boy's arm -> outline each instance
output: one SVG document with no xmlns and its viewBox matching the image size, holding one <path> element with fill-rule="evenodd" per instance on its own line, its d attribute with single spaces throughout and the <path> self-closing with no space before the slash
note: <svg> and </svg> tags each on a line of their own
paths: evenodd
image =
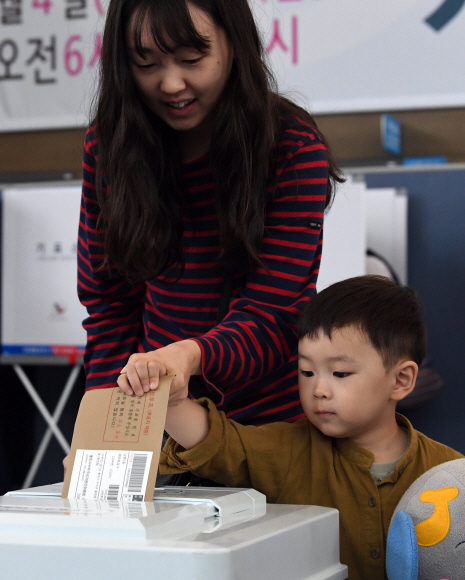
<svg viewBox="0 0 465 580">
<path fill-rule="evenodd" d="M 165 429 L 171 436 L 161 452 L 159 465 L 161 473 L 178 473 L 184 471 L 192 471 L 195 475 L 208 478 L 232 487 L 252 487 L 247 451 L 236 428 L 240 430 L 247 428 L 226 418 L 223 412 L 219 411 L 211 400 L 204 398 L 195 402 L 185 398 L 179 405 L 168 407 Z"/>
<path fill-rule="evenodd" d="M 293 461 L 295 444 L 298 458 L 302 456 L 302 446 L 306 447 L 305 441 L 308 437 L 308 433 L 303 424 L 276 423 L 258 427 L 241 425 L 227 418 L 224 412 L 219 411 L 210 399 L 201 399 L 196 402 L 190 401 L 168 409 L 166 429 L 172 436 L 166 444 L 160 455 L 160 470 L 162 474 L 192 471 L 195 475 L 213 480 L 231 487 L 252 487 L 266 495 L 269 502 L 276 502 L 279 498 Z"/>
<path fill-rule="evenodd" d="M 204 441 L 207 436 L 209 431 L 208 410 L 188 398 L 184 398 L 181 402 L 174 406 L 169 406 L 167 410 L 165 429 L 168 434 L 179 444 L 186 450 L 191 449 Z"/>
</svg>

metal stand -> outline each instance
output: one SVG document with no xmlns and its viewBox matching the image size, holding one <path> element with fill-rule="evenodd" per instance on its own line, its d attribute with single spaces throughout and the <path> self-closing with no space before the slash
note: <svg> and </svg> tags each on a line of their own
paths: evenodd
<svg viewBox="0 0 465 580">
<path fill-rule="evenodd" d="M 48 410 L 28 377 L 21 366 L 17 361 L 19 361 L 23 364 L 50 364 L 50 357 L 30 357 L 28 358 L 16 356 L 3 356 L 1 360 L 1 364 L 11 364 L 15 372 L 47 424 L 47 428 L 43 436 L 40 444 L 21 488 L 26 488 L 30 487 L 41 463 L 53 433 L 65 454 L 69 454 L 70 446 L 58 426 L 58 422 L 69 398 L 76 381 L 82 365 L 82 361 L 76 362 L 73 366 L 69 376 L 64 386 L 63 391 L 55 408 L 52 415 Z M 53 364 L 69 364 L 68 359 L 61 357 L 53 357 Z"/>
</svg>

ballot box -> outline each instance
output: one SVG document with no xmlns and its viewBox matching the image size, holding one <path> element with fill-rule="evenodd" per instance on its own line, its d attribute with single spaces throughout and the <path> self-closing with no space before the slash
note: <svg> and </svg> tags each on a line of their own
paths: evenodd
<svg viewBox="0 0 465 580">
<path fill-rule="evenodd" d="M 89 580 L 114 580 L 135 578 L 151 580 L 291 580 L 343 580 L 348 577 L 347 568 L 339 562 L 339 519 L 337 510 L 317 506 L 277 505 L 266 504 L 265 495 L 251 489 L 168 487 L 155 489 L 153 502 L 131 502 L 127 503 L 61 499 L 62 484 L 17 491 L 0 497 L 0 561 L 1 577 L 10 580 L 48 580 L 52 579 Z"/>
</svg>

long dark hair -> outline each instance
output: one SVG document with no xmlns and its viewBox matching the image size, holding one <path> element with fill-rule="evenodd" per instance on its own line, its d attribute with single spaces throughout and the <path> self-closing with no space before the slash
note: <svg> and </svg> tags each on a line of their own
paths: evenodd
<svg viewBox="0 0 465 580">
<path fill-rule="evenodd" d="M 104 229 L 106 263 L 114 265 L 132 281 L 145 280 L 158 276 L 169 267 L 178 272 L 182 271 L 183 257 L 181 248 L 183 195 L 182 190 L 182 166 L 175 132 L 148 109 L 139 96 L 131 73 L 126 40 L 128 23 L 135 14 L 133 30 L 135 49 L 141 53 L 142 23 L 148 18 L 155 42 L 163 51 L 170 52 L 167 38 L 179 46 L 191 46 L 203 52 L 208 49 L 208 40 L 199 35 L 192 22 L 186 0 L 111 0 L 107 16 L 101 53 L 99 90 L 95 116 L 98 147 L 96 186 Z M 279 116 L 290 111 L 317 129 L 315 122 L 308 112 L 277 94 L 274 78 L 264 61 L 262 44 L 247 0 L 188 0 L 210 16 L 215 24 L 223 29 L 233 49 L 234 59 L 229 79 L 215 110 L 215 121 L 211 142 L 210 161 L 217 188 L 216 206 L 218 214 L 222 249 L 218 257 L 219 268 L 241 272 L 261 263 L 259 250 L 264 231 L 265 205 L 274 148 L 279 132 Z M 330 152 L 327 206 L 331 202 L 334 182 L 341 179 Z"/>
</svg>

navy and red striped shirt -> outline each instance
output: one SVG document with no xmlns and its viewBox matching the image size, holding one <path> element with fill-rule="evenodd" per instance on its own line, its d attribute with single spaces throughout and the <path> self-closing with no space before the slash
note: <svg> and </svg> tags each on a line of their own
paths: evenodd
<svg viewBox="0 0 465 580">
<path fill-rule="evenodd" d="M 94 127 L 88 130 L 84 147 L 82 200 L 78 244 L 78 293 L 89 314 L 83 323 L 88 335 L 85 354 L 86 388 L 115 387 L 119 372 L 132 353 L 154 350 L 175 341 L 191 338 L 197 341 L 202 351 L 202 376 L 191 376 L 189 390 L 193 397 L 208 396 L 231 418 L 245 424 L 261 424 L 276 421 L 294 421 L 304 416 L 299 400 L 297 381 L 297 350 L 296 327 L 299 313 L 314 293 L 321 255 L 323 224 L 328 175 L 328 159 L 326 147 L 312 128 L 295 117 L 284 118 L 275 160 L 275 169 L 278 180 L 275 195 L 267 204 L 261 256 L 268 269 L 258 268 L 249 275 L 235 278 L 228 314 L 219 325 L 215 326 L 223 280 L 213 269 L 220 248 L 218 219 L 215 208 L 215 185 L 210 168 L 208 155 L 184 165 L 184 189 L 187 201 L 183 221 L 184 230 L 182 242 L 186 266 L 180 279 L 172 283 L 156 279 L 132 286 L 118 272 L 99 269 L 103 255 L 103 246 L 97 234 L 96 225 L 100 210 L 96 199 L 95 176 L 97 145 Z"/>
</svg>

